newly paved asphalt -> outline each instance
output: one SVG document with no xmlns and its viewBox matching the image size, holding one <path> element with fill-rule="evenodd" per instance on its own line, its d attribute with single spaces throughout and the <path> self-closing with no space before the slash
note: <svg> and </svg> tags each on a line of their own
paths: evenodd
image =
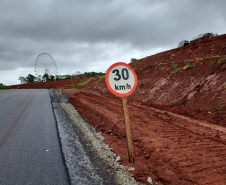
<svg viewBox="0 0 226 185">
<path fill-rule="evenodd" d="M 51 102 L 48 90 L 34 89 L 27 90 L 19 89 L 17 90 L 1 90 L 0 93 L 0 184 L 9 185 L 44 184 L 59 185 L 65 185 L 69 184 L 68 176 L 66 170 L 60 146 L 56 124 L 51 104 Z"/>
</svg>

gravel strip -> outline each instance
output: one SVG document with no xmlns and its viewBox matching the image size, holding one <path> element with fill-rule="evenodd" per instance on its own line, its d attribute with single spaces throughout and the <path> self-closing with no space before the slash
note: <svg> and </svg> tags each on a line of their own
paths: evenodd
<svg viewBox="0 0 226 185">
<path fill-rule="evenodd" d="M 112 151 L 112 149 L 107 146 L 104 142 L 104 138 L 102 137 L 101 133 L 99 133 L 81 117 L 77 110 L 70 104 L 68 100 L 68 96 L 60 93 L 60 92 L 55 91 L 56 97 L 59 104 L 65 112 L 69 118 L 76 134 L 78 136 L 80 143 L 82 143 L 84 149 L 89 158 L 92 163 L 93 169 L 95 170 L 94 174 L 98 174 L 102 183 L 104 184 L 113 185 L 143 185 L 135 181 L 133 177 L 130 176 L 128 172 L 128 168 L 121 165 L 115 161 Z"/>
</svg>

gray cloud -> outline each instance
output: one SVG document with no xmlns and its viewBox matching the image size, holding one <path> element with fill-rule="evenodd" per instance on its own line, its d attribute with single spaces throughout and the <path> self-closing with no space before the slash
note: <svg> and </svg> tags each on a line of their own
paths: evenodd
<svg viewBox="0 0 226 185">
<path fill-rule="evenodd" d="M 142 58 L 152 54 L 157 51 L 162 51 L 177 47 L 177 45 L 180 41 L 185 39 L 189 40 L 193 37 L 201 33 L 212 31 L 221 34 L 225 33 L 226 23 L 226 14 L 224 8 L 226 5 L 226 1 L 222 0 L 211 1 L 209 0 L 187 0 L 183 1 L 179 0 L 174 0 L 170 1 L 164 0 L 126 0 L 122 1 L 118 0 L 97 0 L 93 1 L 87 0 L 68 0 L 64 1 L 56 0 L 39 0 L 33 1 L 27 0 L 23 1 L 9 0 L 0 2 L 0 62 L 1 66 L 0 71 L 13 70 L 19 75 L 25 76 L 29 73 L 34 73 L 32 69 L 36 58 L 40 53 L 45 52 L 51 54 L 57 63 L 59 72 L 71 74 L 78 70 L 83 71 L 103 71 L 114 62 L 120 61 L 128 62 L 133 57 Z M 0 81 L 7 81 L 8 77 L 0 75 Z M 22 74 L 23 69 L 19 74 L 19 68 L 27 69 L 27 74 Z M 75 64 L 75 68 L 71 67 Z"/>
</svg>

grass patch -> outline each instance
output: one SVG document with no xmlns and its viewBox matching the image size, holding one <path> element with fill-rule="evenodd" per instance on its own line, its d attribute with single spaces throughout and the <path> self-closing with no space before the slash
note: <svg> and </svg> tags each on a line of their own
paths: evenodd
<svg viewBox="0 0 226 185">
<path fill-rule="evenodd" d="M 153 100 L 155 98 L 153 96 L 144 100 L 142 100 L 142 102 L 146 102 L 150 100 Z"/>
<path fill-rule="evenodd" d="M 79 91 L 79 90 L 74 87 L 72 88 L 66 89 L 68 90 Z"/>
<path fill-rule="evenodd" d="M 142 71 L 143 69 L 144 68 L 140 68 L 138 72 Z"/>
<path fill-rule="evenodd" d="M 176 104 L 178 100 L 174 99 L 175 100 L 170 101 L 171 103 Z"/>
<path fill-rule="evenodd" d="M 224 109 L 225 105 L 222 103 L 218 103 L 218 105 L 214 107 L 215 109 L 219 111 L 223 109 Z"/>
<path fill-rule="evenodd" d="M 188 58 L 183 61 L 192 61 L 192 60 Z"/>
<path fill-rule="evenodd" d="M 214 54 L 210 56 L 212 57 L 210 58 L 219 57 L 220 57 L 220 55 Z"/>
<path fill-rule="evenodd" d="M 105 75 L 101 75 L 103 76 L 99 76 L 98 82 L 97 80 L 95 83 L 99 83 L 104 77 L 105 79 Z"/>
<path fill-rule="evenodd" d="M 197 61 L 202 60 L 204 59 L 202 58 L 198 58 Z"/>
<path fill-rule="evenodd" d="M 196 64 L 190 65 L 192 64 L 188 63 L 182 68 L 185 69 L 192 69 L 195 65 Z"/>
<path fill-rule="evenodd" d="M 186 102 L 187 105 L 191 103 L 190 99 L 188 102 Z"/>
<path fill-rule="evenodd" d="M 226 58 L 225 56 L 224 58 L 218 59 L 217 63 L 220 64 L 218 63 L 225 62 Z"/>
<path fill-rule="evenodd" d="M 180 70 L 184 67 L 178 67 L 178 65 L 176 64 L 173 65 L 173 70 L 169 72 L 172 74 L 174 74 L 180 71 L 182 71 Z"/>
<path fill-rule="evenodd" d="M 86 84 L 90 81 L 96 78 L 92 78 L 88 79 L 89 80 L 82 82 L 81 80 L 78 85 L 82 85 Z"/>
<path fill-rule="evenodd" d="M 73 88 L 75 88 L 76 84 L 74 83 L 70 86 Z"/>
<path fill-rule="evenodd" d="M 101 79 L 105 78 L 106 75 L 101 75 L 103 76 L 99 76 L 99 79 Z"/>
<path fill-rule="evenodd" d="M 167 67 L 161 67 L 162 65 L 166 65 L 168 63 L 161 63 L 154 68 L 158 70 L 159 69 L 165 69 Z"/>
</svg>

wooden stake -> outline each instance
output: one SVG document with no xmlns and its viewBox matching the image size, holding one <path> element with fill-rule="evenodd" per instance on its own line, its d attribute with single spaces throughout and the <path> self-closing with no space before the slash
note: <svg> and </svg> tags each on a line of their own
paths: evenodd
<svg viewBox="0 0 226 185">
<path fill-rule="evenodd" d="M 130 123 L 128 110 L 127 103 L 127 97 L 122 97 L 123 107 L 124 116 L 125 126 L 127 140 L 127 144 L 128 152 L 129 162 L 133 163 L 134 161 L 134 155 L 133 151 L 132 136 L 131 134 Z"/>
</svg>

